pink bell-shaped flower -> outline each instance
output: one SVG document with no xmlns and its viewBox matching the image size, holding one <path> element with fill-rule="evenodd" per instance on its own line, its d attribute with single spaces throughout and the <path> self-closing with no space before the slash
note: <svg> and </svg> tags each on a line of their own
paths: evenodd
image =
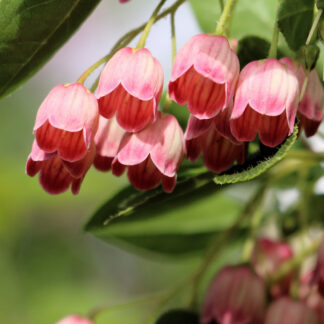
<svg viewBox="0 0 324 324">
<path fill-rule="evenodd" d="M 299 91 L 299 87 L 298 80 L 293 70 L 281 63 L 275 59 L 268 59 L 261 61 L 254 61 L 246 65 L 241 72 L 238 83 L 235 95 L 233 110 L 231 118 L 231 129 L 234 136 L 238 141 L 253 141 L 258 133 L 261 141 L 264 145 L 274 147 L 278 145 L 289 135 L 293 132 L 294 123 L 297 110 Z"/>
<path fill-rule="evenodd" d="M 318 320 L 315 312 L 302 302 L 293 300 L 287 297 L 282 297 L 270 305 L 267 311 L 264 324 L 285 324 L 283 323 L 292 324 L 320 324 Z"/>
<path fill-rule="evenodd" d="M 129 133 L 125 135 L 120 146 L 119 151 L 112 164 L 112 170 L 115 175 L 121 175 L 127 166 L 128 168 L 128 177 L 132 185 L 139 190 L 146 190 L 151 189 L 162 183 L 163 188 L 166 192 L 170 192 L 174 189 L 176 182 L 176 173 L 182 161 L 184 153 L 184 142 L 182 130 L 174 116 L 170 115 L 162 116 L 159 112 L 156 121 L 138 133 Z"/>
<path fill-rule="evenodd" d="M 216 323 L 221 324 L 263 324 L 266 300 L 266 290 L 264 282 L 247 266 L 225 266 L 214 278 L 208 292 L 205 302 L 202 317 L 202 324 Z"/>
<path fill-rule="evenodd" d="M 117 155 L 119 147 L 123 137 L 126 133 L 124 129 L 120 127 L 115 118 L 107 119 L 103 117 L 99 117 L 99 123 L 98 130 L 94 139 L 96 147 L 96 155 L 94 161 L 94 165 L 98 170 L 103 171 L 108 171 L 111 169 L 111 165 L 114 158 Z"/>
<path fill-rule="evenodd" d="M 134 49 L 129 47 L 125 47 L 120 50 L 108 61 L 101 74 L 96 95 L 98 99 L 100 114 L 106 118 L 111 118 L 116 114 L 117 120 L 121 127 L 130 132 L 135 132 L 141 130 L 151 122 L 155 120 L 161 95 L 163 88 L 163 72 L 160 62 L 152 56 L 148 49 Z"/>
<path fill-rule="evenodd" d="M 62 319 L 58 322 L 55 324 L 95 324 L 91 320 L 83 317 L 81 317 L 77 315 L 70 315 Z"/>
<path fill-rule="evenodd" d="M 52 153 L 57 152 L 60 157 L 67 161 L 74 162 L 85 157 L 89 149 L 95 135 L 97 129 L 99 116 L 98 111 L 98 105 L 95 96 L 91 93 L 80 83 L 60 85 L 53 88 L 41 105 L 37 114 L 34 129 L 36 139 L 40 149 L 48 153 Z"/>
<path fill-rule="evenodd" d="M 200 119 L 208 119 L 215 116 L 229 105 L 232 99 L 239 74 L 239 61 L 236 54 L 231 48 L 228 41 L 225 37 L 205 34 L 200 34 L 193 37 L 183 46 L 177 54 L 173 67 L 171 79 L 169 83 L 169 96 L 180 105 L 188 104 L 188 108 L 191 114 Z"/>
<path fill-rule="evenodd" d="M 245 161 L 246 151 L 246 145 L 238 142 L 232 136 L 229 125 L 229 113 L 230 109 L 226 108 L 225 110 L 212 119 L 200 120 L 191 115 L 190 116 L 185 134 L 186 151 L 188 160 L 193 161 L 197 160 L 200 154 L 202 154 L 204 163 L 209 170 L 218 173 L 227 170 L 236 161 L 241 164 Z"/>
<path fill-rule="evenodd" d="M 268 239 L 266 238 L 262 238 L 257 240 L 252 256 L 252 263 L 256 271 L 261 278 L 267 279 L 277 271 L 285 262 L 293 257 L 293 252 L 290 246 L 286 243 Z M 289 294 L 290 288 L 293 278 L 294 273 L 292 272 L 270 288 L 273 297 L 277 297 Z"/>
<path fill-rule="evenodd" d="M 307 86 L 303 97 L 298 107 L 298 111 L 297 115 L 300 122 L 300 129 L 304 129 L 307 137 L 313 136 L 317 131 L 320 125 L 323 118 L 322 110 L 324 105 L 324 91 L 316 70 L 314 69 L 309 73 Z M 302 68 L 302 70 L 305 79 L 305 73 Z"/>
<path fill-rule="evenodd" d="M 72 193 L 76 194 L 79 192 L 81 184 L 85 175 L 92 164 L 95 154 L 95 147 L 92 143 L 90 150 L 83 159 L 77 161 L 72 163 L 61 159 L 59 155 L 55 153 L 47 153 L 40 149 L 35 139 L 34 141 L 31 152 L 28 158 L 26 166 L 26 173 L 33 178 L 39 172 L 39 182 L 45 191 L 51 194 L 58 194 L 64 192 L 71 186 Z"/>
</svg>

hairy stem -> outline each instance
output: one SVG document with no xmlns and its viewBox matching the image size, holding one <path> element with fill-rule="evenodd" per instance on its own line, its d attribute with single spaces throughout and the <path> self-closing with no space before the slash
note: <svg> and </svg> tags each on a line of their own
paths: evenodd
<svg viewBox="0 0 324 324">
<path fill-rule="evenodd" d="M 229 23 L 231 19 L 232 14 L 234 10 L 238 0 L 226 0 L 225 6 L 224 7 L 222 11 L 222 13 L 217 25 L 215 32 L 216 35 L 227 35 L 227 28 Z"/>
</svg>

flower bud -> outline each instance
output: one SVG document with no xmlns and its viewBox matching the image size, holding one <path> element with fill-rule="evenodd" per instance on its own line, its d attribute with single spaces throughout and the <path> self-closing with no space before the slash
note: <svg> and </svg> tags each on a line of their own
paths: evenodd
<svg viewBox="0 0 324 324">
<path fill-rule="evenodd" d="M 55 324 L 95 324 L 92 321 L 86 318 L 81 317 L 77 315 L 69 315 L 69 316 L 62 319 L 58 322 Z"/>
<path fill-rule="evenodd" d="M 255 274 L 248 266 L 227 266 L 218 273 L 213 280 L 208 292 L 205 302 L 202 317 L 202 324 L 218 323 L 221 324 L 263 324 L 263 320 L 264 316 L 266 299 L 266 292 L 265 285 L 262 279 Z"/>
<path fill-rule="evenodd" d="M 282 265 L 286 261 L 293 257 L 293 251 L 289 245 L 285 243 L 264 238 L 260 238 L 262 239 L 257 240 L 252 256 L 252 263 L 256 271 L 262 278 L 267 279 L 277 271 Z M 270 288 L 272 296 L 275 297 L 288 294 L 289 292 L 293 277 L 293 272 L 291 272 L 281 280 Z"/>
</svg>

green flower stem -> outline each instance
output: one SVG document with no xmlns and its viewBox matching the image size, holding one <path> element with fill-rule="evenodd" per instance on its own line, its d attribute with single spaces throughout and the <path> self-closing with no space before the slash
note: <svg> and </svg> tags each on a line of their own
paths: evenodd
<svg viewBox="0 0 324 324">
<path fill-rule="evenodd" d="M 81 75 L 77 81 L 78 82 L 83 84 L 90 75 L 99 67 L 106 62 L 120 49 L 124 47 L 130 43 L 141 31 L 143 31 L 147 24 L 146 22 L 138 27 L 128 32 L 119 39 L 113 47 L 109 54 L 106 55 L 92 65 Z M 176 11 L 186 0 L 178 0 L 171 6 L 164 11 L 156 17 L 155 22 L 160 20 L 170 14 Z M 95 82 L 92 88 L 96 89 L 95 88 L 96 82 Z"/>
<path fill-rule="evenodd" d="M 175 25 L 175 12 L 171 13 L 171 30 L 172 48 L 172 66 L 174 62 L 177 52 L 176 38 Z"/>
<path fill-rule="evenodd" d="M 319 248 L 320 244 L 321 244 L 322 238 L 317 238 L 319 239 L 314 240 L 307 248 L 303 249 L 303 251 L 292 259 L 284 263 L 274 275 L 270 277 L 269 282 L 271 284 L 272 284 L 279 281 L 288 274 L 292 271 L 300 266 L 305 259 L 306 258 L 315 254 Z"/>
<path fill-rule="evenodd" d="M 242 255 L 242 262 L 249 262 L 254 248 L 256 236 L 256 232 L 259 226 L 262 219 L 261 205 L 264 199 L 265 194 L 268 187 L 268 182 L 264 181 L 259 189 L 258 188 L 255 194 L 250 201 L 247 206 L 247 210 L 245 212 L 251 217 L 250 224 L 250 234 L 245 243 L 243 248 Z"/>
<path fill-rule="evenodd" d="M 222 13 L 217 25 L 215 32 L 216 35 L 227 35 L 228 25 L 230 23 L 231 17 L 236 5 L 238 0 L 226 0 L 226 2 L 224 8 L 223 7 Z"/>
<path fill-rule="evenodd" d="M 317 14 L 314 20 L 310 31 L 306 41 L 306 46 L 308 46 L 309 45 L 314 34 L 318 26 L 318 24 L 322 15 L 323 11 L 321 8 L 320 10 L 318 10 Z"/>
<path fill-rule="evenodd" d="M 146 40 L 154 23 L 155 22 L 159 11 L 166 1 L 167 0 L 160 0 L 159 4 L 158 5 L 155 9 L 152 15 L 146 25 L 144 29 L 140 39 L 138 43 L 136 48 L 138 49 L 146 47 L 145 46 Z"/>
<path fill-rule="evenodd" d="M 279 36 L 278 16 L 280 5 L 282 0 L 278 0 L 278 3 L 276 17 L 274 26 L 273 31 L 272 40 L 271 45 L 269 51 L 268 58 L 277 58 L 277 51 Z"/>
</svg>

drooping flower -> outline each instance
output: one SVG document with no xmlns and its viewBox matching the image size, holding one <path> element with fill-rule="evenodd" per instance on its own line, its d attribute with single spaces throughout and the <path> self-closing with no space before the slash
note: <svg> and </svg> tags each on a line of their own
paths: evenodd
<svg viewBox="0 0 324 324">
<path fill-rule="evenodd" d="M 319 248 L 317 256 L 317 261 L 314 273 L 313 281 L 316 282 L 319 293 L 324 297 L 324 239 L 323 239 Z"/>
<path fill-rule="evenodd" d="M 216 323 L 223 324 L 263 324 L 266 299 L 266 290 L 264 282 L 247 266 L 240 266 L 236 267 L 230 266 L 225 266 L 214 278 L 208 292 L 205 302 L 202 317 L 202 324 Z"/>
<path fill-rule="evenodd" d="M 129 133 L 125 135 L 120 146 L 119 151 L 112 164 L 112 170 L 115 175 L 121 175 L 126 168 L 128 168 L 128 177 L 132 185 L 139 190 L 146 190 L 151 189 L 162 183 L 163 188 L 166 192 L 170 192 L 174 189 L 176 182 L 176 173 L 181 163 L 184 153 L 184 142 L 182 130 L 178 123 L 177 119 L 171 115 L 162 116 L 159 112 L 156 121 L 141 131 L 136 133 Z"/>
<path fill-rule="evenodd" d="M 99 116 L 98 111 L 98 105 L 95 96 L 91 93 L 80 83 L 60 85 L 53 88 L 41 105 L 37 113 L 34 130 L 39 148 L 47 153 L 52 153 L 57 152 L 60 157 L 67 161 L 74 162 L 85 157 L 89 149 L 95 135 L 97 129 Z"/>
<path fill-rule="evenodd" d="M 67 190 L 71 186 L 72 194 L 77 194 L 79 191 L 84 177 L 92 163 L 95 155 L 95 147 L 93 143 L 92 144 L 89 151 L 84 158 L 75 162 L 63 161 L 57 153 L 47 153 L 40 149 L 35 139 L 34 141 L 31 152 L 28 158 L 26 166 L 26 173 L 33 178 L 39 172 L 39 182 L 45 191 L 51 194 L 58 194 Z"/>
<path fill-rule="evenodd" d="M 266 238 L 261 238 L 256 241 L 256 244 L 252 256 L 252 263 L 256 271 L 260 276 L 266 280 L 278 270 L 283 264 L 285 262 L 293 257 L 293 252 L 290 246 L 286 243 L 268 239 Z M 294 272 L 291 272 L 271 287 L 271 293 L 273 297 L 277 297 L 289 294 L 290 288 L 293 278 Z"/>
<path fill-rule="evenodd" d="M 202 120 L 197 119 L 192 115 L 190 116 L 185 134 L 185 139 L 187 158 L 191 161 L 197 160 L 200 154 L 202 154 L 204 163 L 208 169 L 214 172 L 221 172 L 227 169 L 236 161 L 241 164 L 245 161 L 246 149 L 246 144 L 237 142 L 232 136 L 229 125 L 229 116 L 230 109 L 226 108 L 225 110 L 212 119 Z"/>
<path fill-rule="evenodd" d="M 106 118 L 111 118 L 116 114 L 117 120 L 121 127 L 130 132 L 135 132 L 141 130 L 151 122 L 155 120 L 160 99 L 163 87 L 163 72 L 160 62 L 152 56 L 148 49 L 134 49 L 129 47 L 125 47 L 118 51 L 108 62 L 102 72 L 100 78 L 97 93 L 100 114 Z"/>
<path fill-rule="evenodd" d="M 321 82 L 317 73 L 314 68 L 308 75 L 307 85 L 303 96 L 298 106 L 297 116 L 299 120 L 299 128 L 300 130 L 304 129 L 307 137 L 313 136 L 317 131 L 317 130 L 320 125 L 323 118 L 322 110 L 324 105 L 324 91 Z M 301 65 L 291 59 L 291 58 L 285 57 L 279 60 L 294 70 L 298 78 L 300 91 L 301 92 L 303 88 L 306 77 L 306 73 L 304 69 Z"/>
<path fill-rule="evenodd" d="M 208 119 L 215 116 L 229 105 L 233 97 L 234 92 L 239 73 L 239 61 L 236 54 L 231 48 L 228 41 L 225 37 L 205 34 L 201 34 L 193 37 L 181 48 L 176 57 L 173 68 L 171 79 L 169 83 L 169 96 L 180 105 L 188 104 L 188 108 L 191 114 L 200 119 Z"/>
<path fill-rule="evenodd" d="M 81 317 L 78 315 L 70 315 L 62 319 L 58 322 L 55 324 L 94 324 L 91 320 L 83 317 Z"/>
<path fill-rule="evenodd" d="M 99 123 L 98 130 L 94 139 L 96 147 L 96 155 L 94 161 L 94 165 L 98 170 L 103 171 L 108 171 L 111 169 L 111 165 L 114 158 L 117 154 L 119 147 L 123 137 L 126 133 L 124 129 L 120 127 L 115 118 L 107 119 L 103 117 L 99 117 Z"/>
<path fill-rule="evenodd" d="M 240 74 L 235 96 L 233 110 L 231 118 L 231 129 L 234 136 L 238 141 L 253 141 L 258 133 L 260 140 L 264 145 L 272 147 L 279 145 L 285 138 L 293 132 L 294 123 L 297 110 L 299 91 L 299 87 L 298 80 L 294 71 L 287 66 L 274 59 L 267 59 L 262 61 L 255 61 L 251 62 L 244 67 Z"/>
<path fill-rule="evenodd" d="M 299 301 L 295 301 L 288 297 L 281 297 L 281 298 L 272 303 L 269 307 L 266 314 L 265 320 L 264 324 L 281 324 L 285 323 L 294 324 L 319 324 L 319 322 L 315 313 L 315 312 L 308 307 L 304 303 Z"/>
</svg>

